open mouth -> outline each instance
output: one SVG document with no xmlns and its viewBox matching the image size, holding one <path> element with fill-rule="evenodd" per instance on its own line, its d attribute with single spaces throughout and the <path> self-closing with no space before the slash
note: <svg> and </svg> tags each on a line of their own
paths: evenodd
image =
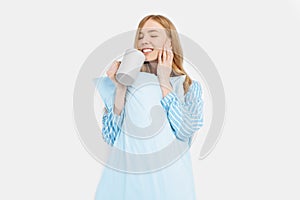
<svg viewBox="0 0 300 200">
<path fill-rule="evenodd" d="M 143 48 L 141 51 L 144 53 L 149 53 L 153 51 L 153 48 Z"/>
</svg>

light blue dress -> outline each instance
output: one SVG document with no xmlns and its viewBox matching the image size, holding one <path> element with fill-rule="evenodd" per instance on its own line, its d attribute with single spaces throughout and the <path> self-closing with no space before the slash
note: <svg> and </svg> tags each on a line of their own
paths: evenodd
<svg viewBox="0 0 300 200">
<path fill-rule="evenodd" d="M 133 85 L 128 87 L 125 100 L 125 105 L 120 115 L 116 115 L 113 111 L 115 92 L 115 87 L 111 80 L 107 77 L 102 77 L 98 79 L 96 85 L 107 111 L 102 118 L 102 135 L 105 142 L 114 147 L 110 154 L 107 162 L 111 164 L 121 163 L 122 170 L 115 169 L 105 166 L 95 194 L 95 200 L 183 200 L 195 200 L 196 198 L 190 154 L 188 149 L 177 158 L 167 164 L 164 160 L 168 160 L 165 153 L 163 156 L 157 156 L 154 161 L 130 163 L 127 153 L 138 155 L 154 154 L 170 147 L 170 156 L 185 145 L 189 148 L 194 133 L 202 127 L 203 123 L 203 119 L 202 110 L 203 106 L 201 85 L 197 81 L 193 81 L 187 93 L 184 96 L 183 83 L 186 75 L 170 77 L 170 81 L 173 91 L 163 98 L 157 76 L 144 72 L 140 72 L 137 77 Z M 156 134 L 151 135 L 151 126 L 157 117 L 165 123 L 159 125 L 159 130 L 155 129 Z M 156 163 L 165 164 L 160 169 L 152 170 Z M 143 169 L 145 173 L 132 173 L 132 169 Z M 155 107 L 157 116 L 152 113 Z M 142 139 L 135 136 L 144 136 Z M 122 164 L 128 162 L 126 166 Z M 174 143 L 176 145 L 169 146 Z"/>
</svg>

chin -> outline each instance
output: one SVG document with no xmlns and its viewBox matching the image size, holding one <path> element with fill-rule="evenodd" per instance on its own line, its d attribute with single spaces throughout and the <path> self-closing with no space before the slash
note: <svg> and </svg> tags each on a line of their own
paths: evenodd
<svg viewBox="0 0 300 200">
<path fill-rule="evenodd" d="M 158 54 L 154 52 L 152 52 L 152 53 L 145 56 L 145 61 L 149 61 L 148 62 L 157 60 L 157 58 Z"/>
<path fill-rule="evenodd" d="M 157 59 L 155 58 L 147 58 L 144 60 L 150 62 L 151 61 L 155 61 Z"/>
</svg>

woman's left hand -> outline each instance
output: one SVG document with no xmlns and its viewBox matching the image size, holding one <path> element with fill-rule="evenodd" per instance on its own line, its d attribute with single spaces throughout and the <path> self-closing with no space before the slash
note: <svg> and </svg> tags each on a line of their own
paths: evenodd
<svg viewBox="0 0 300 200">
<path fill-rule="evenodd" d="M 170 41 L 168 46 L 164 45 L 163 50 L 160 50 L 159 52 L 158 59 L 157 74 L 158 80 L 159 80 L 162 92 L 162 96 L 164 97 L 169 93 L 172 91 L 172 87 L 170 83 L 170 75 L 172 71 L 173 55 L 172 48 L 170 43 Z"/>
<path fill-rule="evenodd" d="M 157 72 L 158 79 L 164 81 L 169 80 L 171 72 L 172 72 L 173 54 L 171 44 L 170 46 L 170 41 L 168 45 L 164 45 L 163 49 L 159 51 L 158 57 L 158 61 Z"/>
</svg>

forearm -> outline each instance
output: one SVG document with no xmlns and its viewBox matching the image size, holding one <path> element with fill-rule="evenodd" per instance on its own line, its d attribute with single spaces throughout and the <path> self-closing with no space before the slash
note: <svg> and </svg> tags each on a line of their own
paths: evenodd
<svg viewBox="0 0 300 200">
<path fill-rule="evenodd" d="M 188 93 L 185 96 L 185 101 L 183 104 L 178 98 L 175 93 L 171 92 L 165 97 L 161 101 L 161 103 L 166 112 L 169 122 L 177 138 L 183 141 L 187 141 L 193 134 L 203 126 L 203 111 L 202 113 L 203 105 L 203 101 L 201 97 L 201 88 L 199 83 L 193 82 L 193 85 L 189 89 Z"/>
<path fill-rule="evenodd" d="M 172 92 L 172 85 L 170 83 L 169 79 L 159 79 L 159 81 L 162 93 L 162 95 L 163 99 L 166 95 L 167 96 L 168 93 Z"/>
<path fill-rule="evenodd" d="M 124 107 L 125 103 L 125 99 L 127 88 L 126 86 L 122 87 L 116 87 L 116 91 L 114 105 L 114 113 L 118 115 L 120 115 Z"/>
<path fill-rule="evenodd" d="M 175 103 L 171 105 L 167 113 L 168 120 L 177 138 L 183 141 L 187 141 L 193 134 L 201 128 L 203 124 L 203 120 L 202 111 L 200 111 L 201 104 L 200 102 L 195 104 L 196 109 L 192 110 L 187 106 L 180 104 Z"/>
</svg>

